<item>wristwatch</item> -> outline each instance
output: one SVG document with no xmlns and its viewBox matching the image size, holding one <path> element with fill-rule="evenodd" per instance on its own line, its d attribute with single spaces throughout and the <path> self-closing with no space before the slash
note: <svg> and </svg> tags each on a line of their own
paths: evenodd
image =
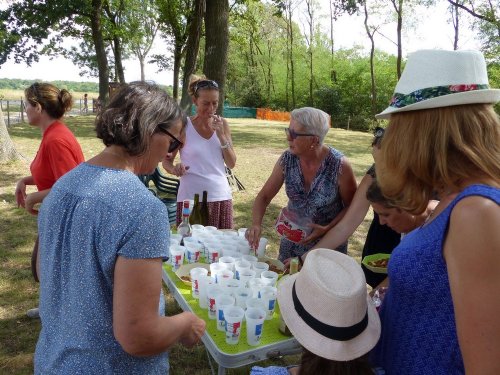
<svg viewBox="0 0 500 375">
<path fill-rule="evenodd" d="M 226 141 L 225 145 L 221 145 L 221 149 L 227 149 L 231 147 L 232 146 L 230 142 L 228 141 Z"/>
</svg>

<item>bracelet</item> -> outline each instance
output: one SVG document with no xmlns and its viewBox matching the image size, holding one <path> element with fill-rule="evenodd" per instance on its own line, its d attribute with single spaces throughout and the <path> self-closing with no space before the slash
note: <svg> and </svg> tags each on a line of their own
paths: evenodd
<svg viewBox="0 0 500 375">
<path fill-rule="evenodd" d="M 227 149 L 231 147 L 233 145 L 228 141 L 224 144 L 226 145 L 221 145 L 221 149 Z"/>
</svg>

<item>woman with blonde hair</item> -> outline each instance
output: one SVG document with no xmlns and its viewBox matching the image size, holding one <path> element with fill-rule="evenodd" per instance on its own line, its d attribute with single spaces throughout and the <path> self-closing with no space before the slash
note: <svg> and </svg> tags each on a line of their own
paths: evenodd
<svg viewBox="0 0 500 375">
<path fill-rule="evenodd" d="M 180 177 L 180 185 L 177 197 L 178 206 L 177 213 L 177 224 L 181 223 L 182 200 L 192 200 L 195 194 L 202 195 L 203 191 L 208 192 L 209 225 L 222 229 L 231 229 L 233 225 L 233 210 L 231 189 L 227 180 L 225 167 L 232 169 L 236 163 L 236 156 L 232 143 L 231 132 L 227 120 L 216 114 L 219 102 L 219 87 L 216 81 L 193 75 L 190 80 L 188 91 L 196 108 L 196 114 L 188 118 L 185 143 L 179 152 L 181 162 L 174 165 L 175 153 L 170 157 L 164 159 L 162 165 L 166 171 Z"/>
<path fill-rule="evenodd" d="M 500 121 L 491 104 L 500 101 L 500 90 L 489 89 L 484 57 L 477 51 L 445 51 L 423 50 L 410 55 L 389 107 L 376 117 L 389 119 L 389 125 L 385 133 L 380 158 L 376 164 L 378 182 L 384 195 L 401 208 L 413 213 L 421 213 L 436 192 L 440 201 L 429 220 L 418 229 L 407 235 L 393 252 L 388 267 L 388 273 L 391 283 L 381 309 L 382 334 L 373 356 L 376 363 L 384 368 L 388 374 L 500 374 L 500 348 L 500 299 L 495 297 L 500 289 L 500 231 Z"/>
</svg>

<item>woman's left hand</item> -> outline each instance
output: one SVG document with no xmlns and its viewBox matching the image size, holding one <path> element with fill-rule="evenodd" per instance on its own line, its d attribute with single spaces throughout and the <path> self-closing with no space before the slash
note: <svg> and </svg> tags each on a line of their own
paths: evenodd
<svg viewBox="0 0 500 375">
<path fill-rule="evenodd" d="M 211 116 L 212 120 L 211 125 L 213 129 L 216 133 L 218 137 L 223 136 L 224 134 L 224 124 L 222 116 L 216 115 L 215 114 Z"/>
<path fill-rule="evenodd" d="M 305 238 L 298 243 L 302 245 L 303 245 L 311 242 L 319 238 L 323 237 L 328 230 L 328 227 L 317 224 L 308 224 L 309 227 L 312 228 L 312 232 Z"/>
</svg>

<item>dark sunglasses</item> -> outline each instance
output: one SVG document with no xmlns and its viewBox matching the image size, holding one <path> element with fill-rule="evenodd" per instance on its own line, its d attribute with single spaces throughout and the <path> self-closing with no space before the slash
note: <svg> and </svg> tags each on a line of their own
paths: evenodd
<svg viewBox="0 0 500 375">
<path fill-rule="evenodd" d="M 212 80 L 201 80 L 203 81 L 199 81 L 195 86 L 194 90 L 194 94 L 196 94 L 197 93 L 199 89 L 208 88 L 213 88 L 218 90 L 219 88 L 218 83 Z"/>
<path fill-rule="evenodd" d="M 287 136 L 288 137 L 289 137 L 293 140 L 300 136 L 315 136 L 315 134 L 305 133 L 298 133 L 291 129 L 287 128 L 285 128 L 285 132 Z"/>
<path fill-rule="evenodd" d="M 372 146 L 377 145 L 380 143 L 382 138 L 383 138 L 385 131 L 385 129 L 380 127 L 377 127 L 374 132 L 374 138 L 372 142 Z"/>
<path fill-rule="evenodd" d="M 168 153 L 171 153 L 175 151 L 179 148 L 183 146 L 183 143 L 177 138 L 173 135 L 167 130 L 158 127 L 158 130 L 166 134 L 172 138 L 172 141 L 171 141 L 168 149 Z"/>
</svg>

